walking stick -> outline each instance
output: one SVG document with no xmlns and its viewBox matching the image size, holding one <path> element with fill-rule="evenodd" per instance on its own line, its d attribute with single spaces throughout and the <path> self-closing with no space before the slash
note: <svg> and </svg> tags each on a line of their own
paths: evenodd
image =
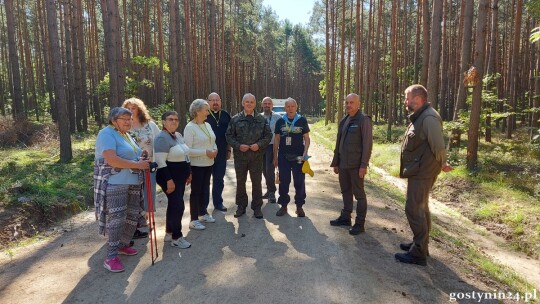
<svg viewBox="0 0 540 304">
<path fill-rule="evenodd" d="M 149 225 L 149 234 L 152 259 L 152 266 L 157 258 L 158 258 L 157 241 L 155 225 L 154 209 L 152 193 L 152 188 L 150 176 L 150 172 L 155 172 L 157 168 L 157 163 L 150 163 L 150 169 L 145 171 L 145 180 L 146 190 L 148 201 Z M 154 256 L 154 247 L 155 249 L 155 259 Z"/>
</svg>

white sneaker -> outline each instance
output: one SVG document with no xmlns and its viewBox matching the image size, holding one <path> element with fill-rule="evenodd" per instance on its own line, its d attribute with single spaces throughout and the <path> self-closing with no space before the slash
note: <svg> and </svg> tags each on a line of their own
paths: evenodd
<svg viewBox="0 0 540 304">
<path fill-rule="evenodd" d="M 186 249 L 191 247 L 191 244 L 182 237 L 181 237 L 176 240 L 172 240 L 170 244 L 173 247 L 181 248 L 182 249 Z"/>
<path fill-rule="evenodd" d="M 199 221 L 202 221 L 208 223 L 212 223 L 216 222 L 215 218 L 213 218 L 210 214 L 206 214 L 203 216 L 199 216 Z"/>
<path fill-rule="evenodd" d="M 172 233 L 166 233 L 164 240 L 165 242 L 169 242 L 172 241 Z"/>
<path fill-rule="evenodd" d="M 204 230 L 206 227 L 202 224 L 201 223 L 199 220 L 195 220 L 190 222 L 189 226 L 191 229 L 200 230 Z"/>
</svg>

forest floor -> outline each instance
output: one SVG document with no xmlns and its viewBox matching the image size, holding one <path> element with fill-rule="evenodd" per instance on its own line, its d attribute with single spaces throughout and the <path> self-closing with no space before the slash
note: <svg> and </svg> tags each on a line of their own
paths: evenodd
<svg viewBox="0 0 540 304">
<path fill-rule="evenodd" d="M 152 266 L 148 239 L 136 240 L 134 247 L 140 252 L 137 256 L 121 257 L 126 268 L 125 272 L 114 274 L 104 269 L 102 264 L 106 254 L 106 238 L 98 235 L 93 211 L 83 212 L 51 230 L 51 237 L 23 246 L 14 247 L 0 255 L 0 299 L 6 303 L 176 303 L 181 302 L 202 303 L 371 303 L 423 303 L 446 302 L 469 296 L 469 300 L 458 300 L 464 302 L 498 303 L 501 298 L 486 301 L 484 292 L 517 292 L 478 268 L 466 258 L 470 246 L 468 242 L 479 242 L 469 229 L 480 231 L 472 222 L 466 224 L 434 206 L 435 221 L 427 267 L 402 264 L 395 261 L 393 255 L 399 251 L 398 243 L 410 240 L 411 235 L 399 196 L 393 187 L 381 186 L 379 181 L 386 178 L 374 170 L 367 176 L 368 213 L 365 233 L 358 236 L 351 236 L 345 227 L 331 227 L 328 221 L 337 217 L 342 206 L 337 177 L 328 166 L 331 153 L 321 145 L 312 142 L 310 163 L 315 173 L 314 177 L 306 177 L 307 201 L 305 206 L 306 218 L 297 218 L 291 204 L 288 216 L 275 217 L 279 205 L 266 203 L 263 207 L 264 220 L 255 219 L 251 210 L 239 219 L 233 218 L 236 183 L 232 160 L 228 164 L 224 196 L 228 212 L 209 210 L 217 220 L 203 231 L 190 231 L 188 227 L 189 213 L 187 204 L 182 223 L 185 237 L 193 246 L 188 250 L 178 250 L 163 242 L 166 198 L 160 193 L 156 215 L 159 258 Z M 539 267 L 538 261 L 525 258 L 510 262 L 537 271 Z M 515 298 L 502 302 L 515 303 Z M 452 236 L 463 242 L 453 242 Z"/>
</svg>

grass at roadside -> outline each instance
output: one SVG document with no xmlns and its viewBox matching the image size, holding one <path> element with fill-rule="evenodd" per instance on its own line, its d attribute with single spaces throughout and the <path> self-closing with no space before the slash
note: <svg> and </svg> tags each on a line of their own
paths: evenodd
<svg viewBox="0 0 540 304">
<path fill-rule="evenodd" d="M 508 240 L 515 249 L 522 251 L 535 258 L 540 257 L 540 183 L 538 178 L 540 174 L 540 162 L 535 155 L 535 151 L 526 149 L 527 143 L 517 140 L 511 145 L 502 139 L 495 138 L 495 144 L 482 143 L 481 148 L 479 169 L 473 172 L 468 171 L 465 167 L 464 162 L 466 150 L 462 149 L 458 152 L 452 152 L 450 159 L 455 168 L 450 174 L 440 174 L 432 195 L 437 199 L 457 209 L 470 219 Z M 371 161 L 374 165 L 383 169 L 392 175 L 399 176 L 399 155 L 400 151 L 399 136 L 392 134 L 393 142 L 386 142 L 386 126 L 374 126 L 374 146 Z M 335 140 L 337 132 L 336 123 L 325 126 L 323 120 L 312 125 L 312 130 L 315 136 L 324 137 L 323 143 L 328 149 L 333 149 Z M 404 127 L 394 127 L 395 133 L 403 132 Z"/>
<path fill-rule="evenodd" d="M 11 148 L 2 150 L 2 155 L 9 155 L 9 157 L 0 159 L 0 179 L 4 182 L 0 183 L 0 215 L 2 230 L 1 239 L 2 243 L 10 239 L 10 235 L 5 232 L 13 230 L 5 227 L 18 224 L 26 236 L 32 236 L 48 225 L 88 208 L 92 204 L 93 198 L 93 184 L 92 180 L 95 136 L 91 135 L 80 134 L 73 138 L 73 161 L 66 164 L 59 164 L 58 142 L 52 141 L 36 146 L 23 149 Z"/>
<path fill-rule="evenodd" d="M 524 251 L 536 257 L 538 256 L 538 245 L 540 241 L 540 231 L 538 217 L 540 213 L 538 201 L 527 193 L 510 187 L 504 179 L 499 179 L 495 182 L 485 179 L 486 174 L 482 175 L 468 173 L 463 166 L 456 166 L 456 170 L 449 174 L 440 175 L 434 194 L 438 199 L 456 209 L 477 223 L 484 225 L 489 229 L 502 226 L 511 231 L 511 241 L 514 248 Z M 534 287 L 509 268 L 494 262 L 484 254 L 473 243 L 462 238 L 458 239 L 445 232 L 435 221 L 434 228 L 431 234 L 433 238 L 438 238 L 448 247 L 470 265 L 509 288 L 523 292 L 531 291 Z M 386 126 L 374 126 L 374 147 L 371 160 L 374 165 L 381 168 L 395 176 L 399 175 L 399 157 L 400 149 L 398 136 L 393 137 L 394 142 L 386 142 Z M 337 124 L 324 125 L 324 121 L 319 121 L 311 126 L 313 137 L 327 148 L 333 151 L 337 132 Z M 381 178 L 371 169 L 369 174 L 376 176 L 370 180 L 382 188 L 388 189 L 387 195 L 399 204 L 404 204 L 403 194 L 392 185 Z M 397 127 L 394 132 L 403 132 L 404 128 Z"/>
</svg>

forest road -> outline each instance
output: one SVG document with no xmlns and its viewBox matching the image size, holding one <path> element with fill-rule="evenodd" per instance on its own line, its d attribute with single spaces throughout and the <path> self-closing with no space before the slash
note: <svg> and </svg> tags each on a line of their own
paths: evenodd
<svg viewBox="0 0 540 304">
<path fill-rule="evenodd" d="M 494 292 L 473 274 L 464 272 L 460 266 L 461 260 L 432 242 L 427 267 L 402 264 L 395 261 L 394 253 L 399 251 L 399 244 L 412 238 L 402 206 L 388 199 L 386 191 L 370 182 L 374 175 L 367 176 L 368 213 L 365 233 L 357 236 L 348 235 L 348 227 L 331 227 L 328 221 L 338 216 L 342 206 L 337 175 L 329 167 L 331 153 L 312 139 L 310 163 L 315 172 L 315 177 L 306 176 L 307 201 L 304 207 L 306 218 L 296 218 L 294 204 L 289 205 L 288 215 L 277 217 L 278 205 L 265 202 L 263 206 L 264 219 L 255 219 L 250 209 L 242 218 L 234 218 L 236 183 L 233 162 L 229 161 L 226 175 L 224 196 L 227 212 L 208 210 L 217 219 L 216 223 L 209 223 L 204 231 L 189 230 L 189 186 L 186 195 L 186 209 L 182 221 L 184 234 L 193 247 L 186 249 L 176 249 L 163 241 L 166 200 L 164 194 L 159 194 L 156 216 L 159 258 L 152 266 L 149 239 L 137 239 L 134 246 L 140 253 L 135 256 L 120 256 L 126 268 L 123 273 L 111 273 L 102 267 L 106 252 L 106 237 L 98 235 L 93 211 L 84 212 L 63 223 L 57 236 L 26 246 L 22 246 L 0 254 L 0 302 L 5 303 L 288 303 L 446 303 L 459 293 Z"/>
</svg>

